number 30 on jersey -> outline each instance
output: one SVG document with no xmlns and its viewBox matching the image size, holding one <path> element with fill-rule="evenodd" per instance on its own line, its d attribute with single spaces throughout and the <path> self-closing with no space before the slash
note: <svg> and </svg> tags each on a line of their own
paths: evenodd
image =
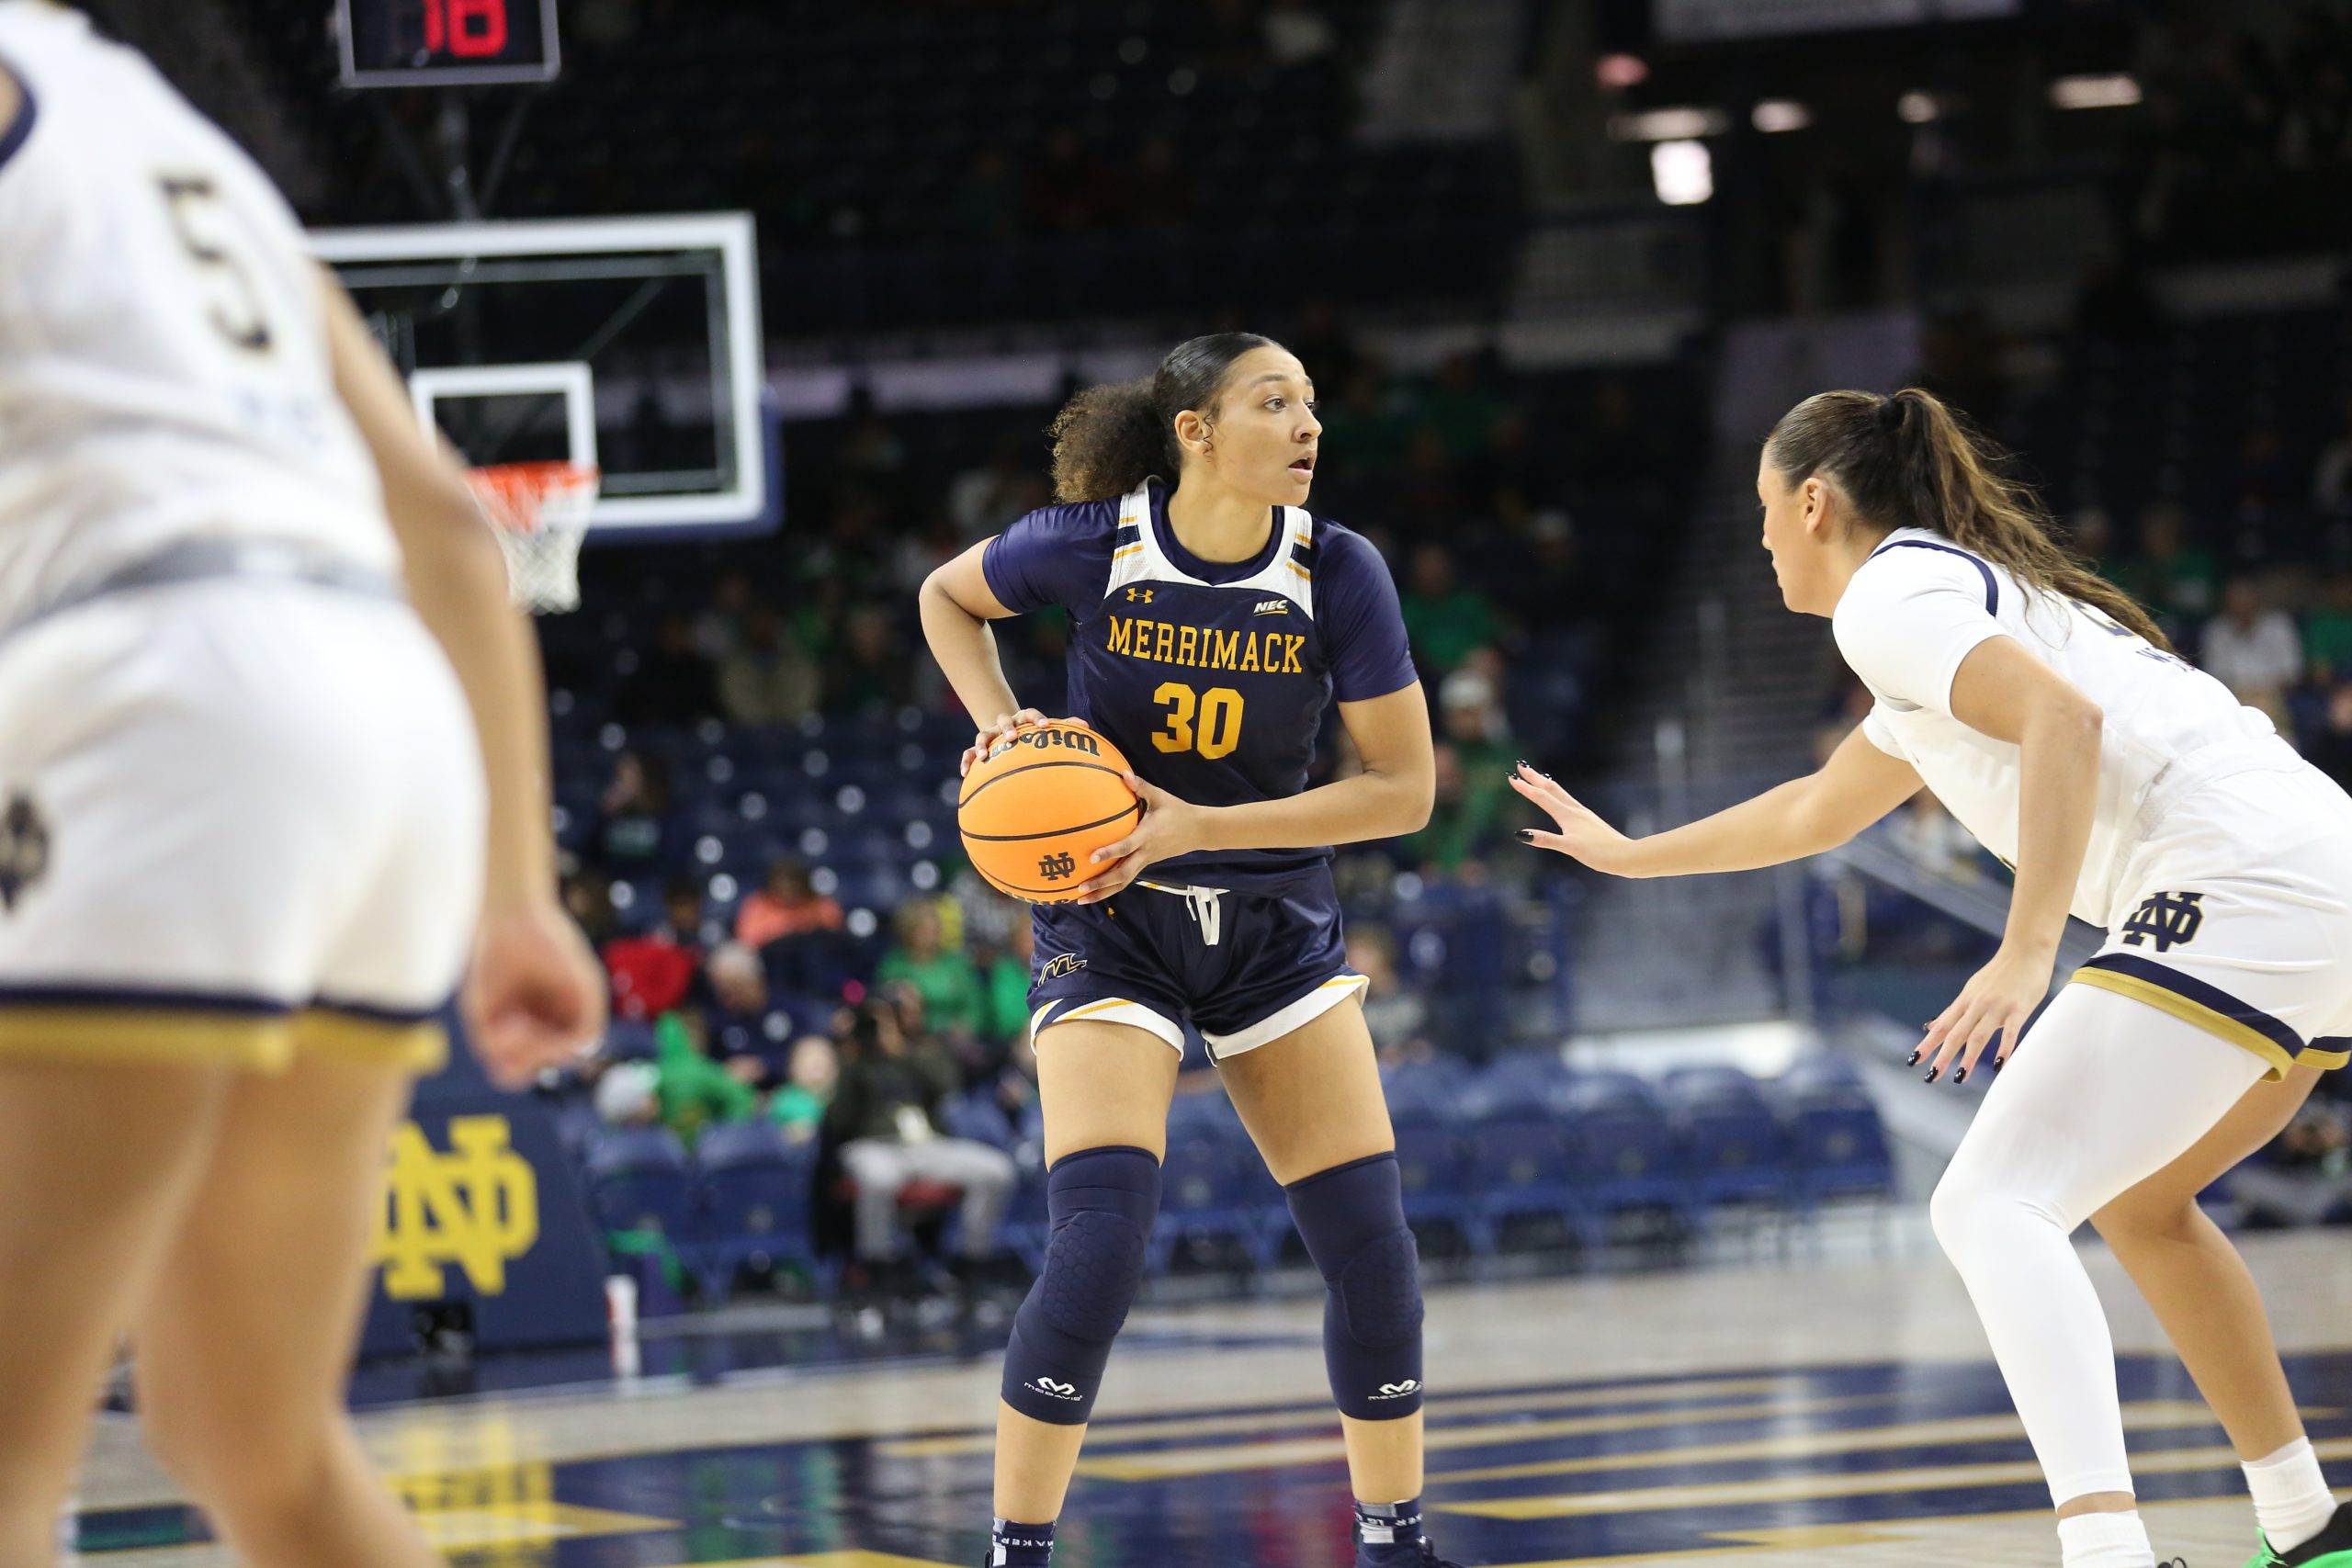
<svg viewBox="0 0 2352 1568">
<path fill-rule="evenodd" d="M 1224 686 L 1199 692 L 1181 682 L 1170 682 L 1162 684 L 1153 693 L 1153 701 L 1168 709 L 1166 729 L 1150 736 L 1154 747 L 1162 753 L 1194 752 L 1208 760 L 1222 759 L 1237 750 L 1243 716 L 1243 698 L 1237 690 Z"/>
</svg>

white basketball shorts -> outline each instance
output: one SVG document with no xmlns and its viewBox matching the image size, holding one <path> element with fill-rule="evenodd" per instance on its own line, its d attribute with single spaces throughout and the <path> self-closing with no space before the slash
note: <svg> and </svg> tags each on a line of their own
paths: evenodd
<svg viewBox="0 0 2352 1568">
<path fill-rule="evenodd" d="M 2071 979 L 2135 998 L 2197 1025 L 2260 1056 L 2274 1080 L 2295 1064 L 2342 1068 L 2352 1049 L 2352 799 L 2314 768 L 2236 774 L 2198 790 L 2171 807 L 2127 860 L 2120 911 L 2107 942 Z"/>
<path fill-rule="evenodd" d="M 282 1069 L 297 1049 L 321 1049 L 427 1072 L 447 1056 L 438 1014 L 462 978 L 481 893 L 486 801 L 480 749 L 460 686 L 440 649 L 405 603 L 298 582 L 223 578 L 118 593 L 59 614 L 0 642 L 0 1056 L 137 1060 Z"/>
</svg>

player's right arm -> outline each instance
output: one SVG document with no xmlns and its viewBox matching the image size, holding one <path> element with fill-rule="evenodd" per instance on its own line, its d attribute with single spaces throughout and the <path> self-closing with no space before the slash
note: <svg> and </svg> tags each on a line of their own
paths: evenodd
<svg viewBox="0 0 2352 1568">
<path fill-rule="evenodd" d="M 1625 877 L 1645 878 L 1759 869 L 1805 858 L 1846 843 L 1916 794 L 1923 781 L 1913 767 L 1872 744 L 1857 726 L 1820 770 L 1688 825 L 1637 840 L 1620 833 L 1555 783 L 1524 763 L 1510 777 L 1513 788 L 1553 818 L 1558 831 L 1524 830 L 1524 841 L 1566 854 L 1597 870 Z"/>
<path fill-rule="evenodd" d="M 541 1067 L 563 1065 L 602 1033 L 605 989 L 602 970 L 556 897 L 543 678 L 532 628 L 509 599 L 503 557 L 453 454 L 424 432 L 394 370 L 339 284 L 322 271 L 321 292 L 336 387 L 379 471 L 387 513 L 401 549 L 412 604 L 456 670 L 474 716 L 485 764 L 490 803 L 485 902 L 464 1009 L 475 1050 L 496 1078 L 516 1087 Z"/>
<path fill-rule="evenodd" d="M 992 539 L 975 546 L 939 567 L 928 575 L 918 594 L 921 621 L 931 652 L 978 728 L 974 745 L 964 755 L 959 772 L 966 773 L 1003 736 L 1020 727 L 1047 722 L 1043 713 L 1021 706 L 1003 671 L 990 621 L 1009 618 L 1015 613 L 1004 605 L 988 581 L 981 561 Z"/>
</svg>

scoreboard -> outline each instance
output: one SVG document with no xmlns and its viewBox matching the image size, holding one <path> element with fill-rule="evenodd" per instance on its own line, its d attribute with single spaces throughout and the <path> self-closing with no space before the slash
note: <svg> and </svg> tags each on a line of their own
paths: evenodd
<svg viewBox="0 0 2352 1568">
<path fill-rule="evenodd" d="M 560 59 L 554 0 L 338 0 L 337 20 L 344 83 L 352 87 L 415 86 L 546 83 L 558 76 Z"/>
</svg>

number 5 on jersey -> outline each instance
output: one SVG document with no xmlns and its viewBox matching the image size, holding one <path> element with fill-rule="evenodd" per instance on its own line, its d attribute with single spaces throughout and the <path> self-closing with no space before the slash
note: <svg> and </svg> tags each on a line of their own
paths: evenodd
<svg viewBox="0 0 2352 1568">
<path fill-rule="evenodd" d="M 1243 716 L 1243 698 L 1236 689 L 1219 687 L 1199 693 L 1180 682 L 1170 682 L 1162 684 L 1153 693 L 1153 701 L 1168 708 L 1167 730 L 1151 735 L 1152 745 L 1163 754 L 1193 751 L 1209 760 L 1225 758 L 1237 749 Z"/>
</svg>

